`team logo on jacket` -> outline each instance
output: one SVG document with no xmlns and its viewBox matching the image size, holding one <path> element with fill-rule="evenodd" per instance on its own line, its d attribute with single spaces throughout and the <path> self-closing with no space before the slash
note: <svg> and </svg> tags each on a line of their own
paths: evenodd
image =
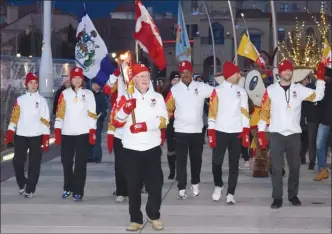
<svg viewBox="0 0 332 234">
<path fill-rule="evenodd" d="M 198 89 L 196 88 L 194 91 L 197 96 L 199 93 Z"/>
<path fill-rule="evenodd" d="M 152 99 L 151 100 L 151 105 L 153 108 L 156 104 L 156 99 L 154 98 Z"/>
<path fill-rule="evenodd" d="M 85 102 L 86 99 L 85 94 L 82 94 L 82 102 Z"/>
<path fill-rule="evenodd" d="M 237 91 L 237 98 L 241 98 L 241 94 L 240 91 Z"/>
<path fill-rule="evenodd" d="M 297 94 L 295 90 L 293 92 L 293 98 L 296 98 L 297 96 Z"/>
<path fill-rule="evenodd" d="M 37 101 L 35 105 L 36 109 L 38 109 L 39 105 L 39 103 Z"/>
</svg>

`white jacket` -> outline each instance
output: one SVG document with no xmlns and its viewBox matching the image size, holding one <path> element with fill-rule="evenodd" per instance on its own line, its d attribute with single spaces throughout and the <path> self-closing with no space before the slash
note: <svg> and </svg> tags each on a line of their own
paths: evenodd
<svg viewBox="0 0 332 234">
<path fill-rule="evenodd" d="M 285 90 L 280 86 L 279 82 L 271 85 L 267 88 L 263 97 L 261 110 L 260 115 L 260 119 L 258 123 L 258 131 L 266 131 L 267 122 L 270 121 L 270 123 L 268 131 L 271 132 L 279 133 L 285 136 L 293 134 L 302 132 L 300 124 L 301 111 L 302 101 L 307 101 L 316 102 L 322 100 L 324 96 L 325 86 L 325 81 L 317 80 L 316 90 L 311 89 L 299 84 L 292 83 L 289 89 L 285 93 Z M 287 104 L 287 99 L 289 101 Z"/>
<path fill-rule="evenodd" d="M 16 131 L 16 135 L 27 137 L 33 137 L 43 135 L 50 135 L 50 114 L 48 105 L 46 99 L 40 95 L 38 91 L 34 93 L 25 92 L 27 93 L 18 97 L 14 106 L 8 128 L 8 130 Z"/>
<path fill-rule="evenodd" d="M 85 89 L 80 88 L 76 94 L 72 88 L 68 88 L 62 92 L 59 98 L 56 114 L 55 124 L 54 128 L 58 128 L 62 129 L 62 134 L 65 135 L 75 135 L 73 136 L 89 133 L 90 129 L 96 129 L 96 122 L 97 118 L 96 113 L 96 105 L 95 98 L 91 90 Z"/>
<path fill-rule="evenodd" d="M 243 131 L 243 128 L 249 128 L 248 96 L 245 90 L 239 86 L 230 83 L 225 80 L 221 85 L 216 88 L 211 96 L 210 101 L 209 113 L 208 118 L 208 128 L 227 133 L 239 133 Z"/>
<path fill-rule="evenodd" d="M 166 104 L 169 117 L 172 117 L 174 113 L 174 126 L 175 132 L 184 133 L 201 133 L 204 125 L 202 115 L 203 117 L 204 101 L 205 99 L 210 97 L 213 90 L 213 87 L 207 84 L 200 82 L 192 81 L 188 86 L 181 81 L 172 87 L 166 99 Z"/>
<path fill-rule="evenodd" d="M 168 116 L 166 107 L 165 102 L 161 94 L 154 91 L 151 87 L 146 94 L 141 94 L 136 88 L 133 94 L 133 98 L 136 98 L 136 107 L 134 111 L 135 113 L 136 123 L 146 122 L 147 126 L 147 132 L 136 133 L 134 134 L 130 132 L 130 127 L 133 123 L 132 119 L 132 115 L 125 114 L 122 106 L 115 114 L 114 119 L 119 122 L 125 123 L 123 130 L 122 143 L 124 148 L 139 151 L 145 151 L 161 145 L 161 129 L 166 128 L 168 121 Z M 125 97 L 127 96 L 122 96 L 119 103 L 124 103 L 124 99 L 129 99 Z"/>
</svg>

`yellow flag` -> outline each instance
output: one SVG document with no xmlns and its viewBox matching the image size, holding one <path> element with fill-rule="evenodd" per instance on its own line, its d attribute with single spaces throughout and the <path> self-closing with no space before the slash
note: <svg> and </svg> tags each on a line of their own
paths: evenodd
<svg viewBox="0 0 332 234">
<path fill-rule="evenodd" d="M 331 48 L 326 38 L 325 39 L 323 46 L 322 57 L 322 61 L 326 66 L 331 68 L 332 66 L 331 62 L 332 58 L 332 53 Z"/>
<path fill-rule="evenodd" d="M 254 61 L 255 63 L 259 58 L 259 54 L 258 56 L 257 51 L 255 47 L 250 41 L 246 34 L 244 33 L 241 40 L 240 44 L 237 51 L 238 55 L 240 55 L 244 57 L 248 58 Z"/>
</svg>

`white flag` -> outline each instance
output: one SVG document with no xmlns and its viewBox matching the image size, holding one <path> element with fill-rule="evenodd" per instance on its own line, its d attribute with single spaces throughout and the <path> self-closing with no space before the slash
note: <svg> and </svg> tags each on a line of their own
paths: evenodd
<svg viewBox="0 0 332 234">
<path fill-rule="evenodd" d="M 107 48 L 104 42 L 98 33 L 89 16 L 86 13 L 82 18 L 82 19 L 77 28 L 76 37 L 78 41 L 75 48 L 75 56 L 76 66 L 80 67 L 84 70 L 84 74 L 87 78 L 91 79 L 95 78 L 100 69 L 101 64 L 101 60 L 108 54 Z"/>
</svg>

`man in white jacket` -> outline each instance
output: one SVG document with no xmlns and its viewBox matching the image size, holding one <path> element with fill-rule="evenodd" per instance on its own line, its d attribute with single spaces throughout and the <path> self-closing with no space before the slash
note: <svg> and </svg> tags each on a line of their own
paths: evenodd
<svg viewBox="0 0 332 234">
<path fill-rule="evenodd" d="M 273 202 L 270 208 L 277 209 L 281 207 L 283 202 L 282 198 L 283 194 L 283 183 L 282 170 L 284 167 L 284 155 L 285 151 L 289 168 L 288 189 L 288 200 L 295 206 L 302 206 L 298 196 L 300 165 L 301 129 L 300 122 L 302 101 L 318 102 L 324 97 L 325 84 L 324 77 L 324 67 L 318 66 L 316 90 L 314 90 L 292 82 L 293 72 L 293 64 L 288 60 L 284 60 L 278 66 L 278 70 L 280 77 L 280 81 L 269 86 L 266 90 L 262 100 L 262 105 L 260 115 L 260 119 L 258 123 L 258 142 L 261 149 L 266 149 L 267 145 L 267 140 L 264 133 L 266 131 L 267 123 L 270 122 L 269 129 L 269 140 L 272 162 L 272 181 L 273 193 L 272 191 Z"/>
<path fill-rule="evenodd" d="M 123 125 L 123 131 L 122 142 L 124 150 L 124 156 L 126 160 L 126 176 L 128 185 L 129 203 L 130 223 L 126 230 L 131 231 L 136 231 L 143 228 L 143 216 L 140 209 L 141 203 L 141 190 L 144 183 L 148 194 L 148 199 L 146 209 L 148 220 L 152 223 L 152 227 L 156 230 L 163 230 L 163 224 L 160 220 L 160 209 L 162 196 L 163 176 L 161 165 L 161 157 L 162 153 L 161 148 L 161 130 L 166 128 L 168 120 L 168 116 L 165 103 L 162 95 L 154 91 L 152 87 L 150 89 L 150 74 L 148 68 L 142 64 L 134 64 L 132 67 L 132 79 L 134 86 L 131 94 L 122 96 L 119 101 L 116 113 L 114 115 L 113 122 L 116 127 Z"/>
</svg>

